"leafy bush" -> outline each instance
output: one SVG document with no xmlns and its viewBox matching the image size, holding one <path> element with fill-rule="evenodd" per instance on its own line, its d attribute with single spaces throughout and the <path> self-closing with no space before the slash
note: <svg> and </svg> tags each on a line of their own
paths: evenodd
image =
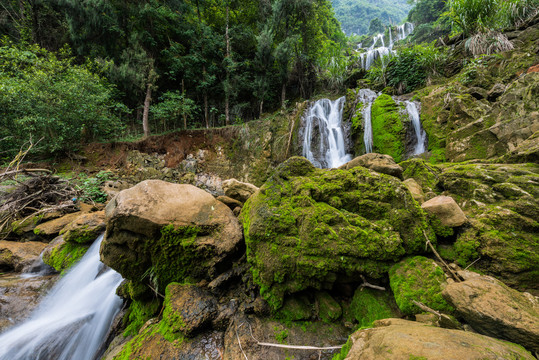
<svg viewBox="0 0 539 360">
<path fill-rule="evenodd" d="M 536 15 L 539 11 L 539 0 L 449 0 L 449 11 L 446 15 L 452 19 L 456 31 L 462 31 L 466 37 L 481 32 L 485 33 L 493 30 L 521 24 L 531 17 Z"/>
<path fill-rule="evenodd" d="M 89 70 L 88 66 L 74 65 L 66 50 L 61 51 L 58 55 L 40 48 L 36 45 L 14 45 L 3 41 L 0 45 L 0 139 L 6 139 L 0 142 L 0 152 L 9 156 L 17 152 L 20 146 L 31 137 L 35 139 L 44 139 L 31 151 L 47 155 L 52 153 L 74 151 L 83 143 L 117 135 L 122 129 L 117 113 L 125 109 L 123 105 L 113 100 L 113 89 L 103 78 Z"/>
<path fill-rule="evenodd" d="M 376 84 L 380 84 L 380 81 L 384 81 L 383 86 L 389 86 L 395 89 L 399 94 L 408 93 L 424 85 L 430 77 L 438 74 L 438 68 L 443 66 L 444 56 L 442 52 L 432 45 L 416 45 L 399 50 L 397 54 L 391 58 L 385 70 L 379 66 L 375 66 L 369 70 L 367 78 Z"/>
<path fill-rule="evenodd" d="M 173 92 L 165 92 L 159 99 L 159 103 L 150 107 L 150 109 L 153 116 L 158 122 L 162 122 L 164 131 L 166 131 L 165 124 L 172 121 L 174 129 L 178 127 L 178 122 L 183 116 L 184 122 L 184 128 L 185 128 L 187 120 L 192 120 L 194 116 L 199 110 L 194 101 L 177 91 Z"/>
<path fill-rule="evenodd" d="M 114 179 L 114 177 L 112 173 L 108 171 L 101 171 L 93 177 L 90 177 L 85 174 L 80 174 L 79 178 L 76 182 L 81 194 L 79 200 L 86 203 L 91 202 L 105 203 L 107 200 L 107 194 L 102 191 L 101 189 L 105 182 Z"/>
</svg>

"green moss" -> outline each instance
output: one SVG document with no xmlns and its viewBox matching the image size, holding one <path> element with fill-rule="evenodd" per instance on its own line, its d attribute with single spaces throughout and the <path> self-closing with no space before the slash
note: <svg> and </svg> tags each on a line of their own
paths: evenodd
<svg viewBox="0 0 539 360">
<path fill-rule="evenodd" d="M 406 181 L 406 179 L 413 178 L 422 188 L 424 192 L 432 191 L 436 186 L 441 171 L 438 167 L 428 164 L 425 160 L 418 158 L 414 158 L 407 160 L 398 164 L 403 168 L 403 177 Z"/>
<path fill-rule="evenodd" d="M 387 154 L 393 157 L 399 163 L 404 155 L 404 150 L 405 130 L 403 124 L 404 118 L 399 107 L 389 95 L 383 94 L 376 99 L 372 106 L 372 112 L 371 117 L 372 121 L 373 143 L 373 150 L 378 153 Z"/>
<path fill-rule="evenodd" d="M 64 272 L 70 268 L 79 260 L 83 257 L 90 246 L 73 243 L 64 243 L 59 246 L 54 248 L 51 252 L 49 257 L 44 257 L 44 261 L 47 265 L 52 266 L 55 270 Z"/>
<path fill-rule="evenodd" d="M 286 341 L 287 337 L 288 339 L 289 333 L 288 329 L 279 330 L 278 328 L 275 328 L 276 333 L 274 335 L 276 341 L 280 344 L 284 344 L 288 343 Z"/>
<path fill-rule="evenodd" d="M 282 307 L 275 314 L 275 318 L 285 323 L 289 323 L 293 321 L 309 320 L 312 316 L 313 307 L 309 300 L 306 296 L 292 296 L 287 298 Z"/>
<path fill-rule="evenodd" d="M 102 230 L 97 227 L 92 227 L 85 225 L 76 229 L 68 230 L 67 232 L 61 231 L 60 234 L 64 236 L 64 240 L 67 242 L 73 242 L 81 244 L 88 244 L 93 242 L 97 237 Z"/>
<path fill-rule="evenodd" d="M 292 158 L 280 166 L 275 173 L 261 188 L 259 193 L 248 200 L 241 212 L 248 259 L 255 283 L 260 286 L 260 293 L 275 310 L 281 307 L 283 296 L 310 288 L 321 289 L 323 284 L 327 285 L 336 282 L 340 274 L 349 277 L 365 274 L 376 279 L 385 275 L 391 263 L 406 255 L 424 251 L 424 230 L 433 242 L 435 236 L 428 227 L 426 215 L 399 180 L 391 176 L 375 173 L 365 168 L 357 167 L 350 170 L 316 170 L 305 158 Z"/>
<path fill-rule="evenodd" d="M 332 360 L 344 360 L 347 356 L 353 344 L 350 338 L 349 338 L 347 342 L 345 344 L 341 349 L 341 351 L 337 354 L 333 356 Z"/>
<path fill-rule="evenodd" d="M 453 235 L 454 231 L 452 227 L 444 226 L 439 218 L 435 216 L 429 216 L 429 223 L 431 227 L 434 231 L 438 238 L 439 237 L 448 237 Z"/>
<path fill-rule="evenodd" d="M 148 301 L 143 301 L 133 300 L 130 305 L 125 317 L 124 318 L 127 325 L 123 333 L 124 336 L 137 335 L 140 329 L 146 322 L 157 314 L 160 308 L 160 302 L 155 299 Z"/>
<path fill-rule="evenodd" d="M 407 315 L 411 315 L 422 312 L 419 308 L 413 304 L 413 300 L 420 302 L 435 310 L 452 313 L 455 310 L 442 298 L 441 292 L 445 283 L 445 276 L 443 271 L 433 260 L 420 256 L 408 258 L 393 266 L 390 270 L 390 285 L 395 295 L 395 299 L 400 310 Z"/>
<path fill-rule="evenodd" d="M 315 295 L 318 311 L 318 315 L 321 320 L 325 322 L 329 323 L 333 322 L 337 320 L 341 317 L 343 312 L 341 307 L 338 302 L 333 299 L 327 292 L 317 292 Z"/>
<path fill-rule="evenodd" d="M 457 256 L 456 261 L 460 266 L 465 267 L 480 257 L 478 251 L 480 244 L 480 242 L 474 230 L 470 229 L 459 236 L 456 241 L 454 245 L 455 252 Z"/>
<path fill-rule="evenodd" d="M 390 292 L 386 292 L 367 288 L 360 287 L 356 291 L 352 300 L 350 309 L 353 316 L 359 323 L 359 328 L 363 328 L 372 327 L 373 321 L 389 318 L 400 317 L 401 315 L 395 302 Z"/>
</svg>

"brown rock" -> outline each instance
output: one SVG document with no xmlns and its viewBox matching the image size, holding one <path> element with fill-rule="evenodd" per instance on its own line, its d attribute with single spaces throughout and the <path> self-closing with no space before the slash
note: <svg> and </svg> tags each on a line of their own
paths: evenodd
<svg viewBox="0 0 539 360">
<path fill-rule="evenodd" d="M 226 205 L 232 210 L 233 210 L 237 207 L 240 207 L 240 209 L 243 205 L 243 203 L 237 200 L 227 196 L 219 196 L 216 198 L 219 202 L 220 201 Z"/>
<path fill-rule="evenodd" d="M 80 212 L 71 213 L 50 221 L 48 221 L 37 226 L 34 230 L 36 234 L 44 238 L 54 237 L 59 234 L 62 229 L 75 220 L 85 212 L 80 211 Z"/>
<path fill-rule="evenodd" d="M 205 191 L 191 185 L 169 183 L 158 180 L 148 180 L 120 193 L 106 206 L 107 233 L 101 247 L 101 257 L 103 262 L 118 271 L 126 278 L 138 281 L 143 277 L 148 269 L 153 267 L 163 289 L 168 283 L 183 281 L 186 275 L 199 280 L 205 278 L 209 279 L 218 275 L 227 259 L 238 250 L 242 237 L 242 231 L 237 219 L 229 208 Z"/>
<path fill-rule="evenodd" d="M 421 207 L 430 214 L 438 217 L 441 222 L 444 226 L 453 227 L 457 227 L 462 225 L 468 221 L 464 213 L 452 197 L 446 196 L 438 196 L 422 204 Z"/>
<path fill-rule="evenodd" d="M 208 325 L 217 313 L 217 301 L 209 292 L 194 285 L 188 284 L 171 283 L 166 287 L 165 308 L 163 315 L 163 320 L 170 329 L 173 334 L 182 334 L 190 337 Z"/>
<path fill-rule="evenodd" d="M 249 197 L 257 191 L 258 191 L 258 187 L 249 183 L 241 182 L 235 179 L 231 179 L 223 181 L 222 186 L 226 196 L 237 200 L 241 202 L 241 203 L 245 203 Z"/>
<path fill-rule="evenodd" d="M 519 346 L 485 336 L 459 330 L 443 329 L 416 322 L 399 319 L 376 320 L 372 329 L 360 330 L 350 336 L 352 346 L 345 360 L 384 360 L 389 358 L 393 360 L 425 359 L 434 360 L 469 360 L 527 359 L 531 360 L 535 358 Z"/>
<path fill-rule="evenodd" d="M 0 241 L 0 269 L 4 269 L 13 270 L 18 272 L 23 270 L 24 267 L 29 265 L 36 260 L 47 245 L 46 243 L 38 242 L 26 242 Z"/>
<path fill-rule="evenodd" d="M 487 97 L 488 95 L 488 101 L 495 101 L 501 96 L 502 96 L 506 89 L 506 86 L 502 84 L 498 83 L 496 83 L 488 92 Z"/>
<path fill-rule="evenodd" d="M 397 164 L 391 156 L 382 154 L 373 153 L 369 153 L 355 158 L 347 163 L 341 166 L 340 169 L 350 169 L 354 167 L 361 166 L 371 169 L 377 172 L 386 174 L 394 176 L 402 180 L 403 178 L 403 170 L 401 166 Z"/>
<path fill-rule="evenodd" d="M 469 323 L 474 329 L 480 333 L 494 337 L 508 340 L 519 344 L 535 352 L 539 352 L 539 304 L 537 299 L 528 293 L 521 293 L 506 286 L 494 278 L 486 276 L 475 276 L 463 282 L 450 284 L 442 291 L 442 296 L 456 308 L 457 313 Z"/>
<path fill-rule="evenodd" d="M 410 178 L 408 179 L 407 179 L 403 182 L 404 184 L 408 189 L 411 193 L 414 199 L 420 204 L 421 204 L 425 201 L 424 198 L 425 196 L 421 187 L 414 178 Z"/>
<path fill-rule="evenodd" d="M 99 234 L 105 231 L 105 211 L 98 211 L 91 213 L 83 214 L 79 216 L 65 227 L 60 232 L 66 242 L 91 243 L 96 239 Z"/>
</svg>

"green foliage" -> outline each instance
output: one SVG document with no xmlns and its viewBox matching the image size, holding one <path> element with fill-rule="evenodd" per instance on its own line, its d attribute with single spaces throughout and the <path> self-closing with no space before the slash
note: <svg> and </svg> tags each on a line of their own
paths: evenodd
<svg viewBox="0 0 539 360">
<path fill-rule="evenodd" d="M 74 65 L 66 48 L 57 55 L 33 45 L 19 46 L 4 42 L 0 48 L 0 138 L 6 138 L 0 145 L 0 150 L 12 154 L 18 151 L 19 147 L 30 138 L 43 140 L 32 149 L 33 153 L 50 154 L 61 152 L 75 151 L 84 143 L 117 135 L 122 130 L 117 113 L 125 108 L 113 100 L 113 88 L 100 76 L 91 72 L 87 66 Z"/>
<path fill-rule="evenodd" d="M 368 34 L 370 35 L 374 35 L 379 33 L 383 33 L 385 30 L 385 28 L 382 22 L 379 18 L 375 18 L 370 21 Z"/>
<path fill-rule="evenodd" d="M 414 7 L 410 11 L 408 15 L 408 21 L 413 22 L 416 26 L 424 24 L 434 23 L 447 8 L 446 0 L 412 0 Z"/>
<path fill-rule="evenodd" d="M 163 124 L 163 129 L 166 129 L 168 123 L 172 123 L 172 129 L 177 128 L 182 118 L 192 121 L 199 110 L 199 108 L 194 101 L 177 91 L 169 91 L 160 96 L 159 102 L 151 107 L 150 110 L 155 120 Z"/>
<path fill-rule="evenodd" d="M 387 67 L 387 85 L 396 89 L 399 94 L 408 93 L 420 87 L 425 85 L 428 79 L 438 74 L 438 69 L 442 67 L 444 62 L 444 56 L 440 49 L 431 44 L 429 45 L 415 45 L 401 49 L 397 54 L 391 58 Z"/>
<path fill-rule="evenodd" d="M 449 11 L 445 14 L 453 20 L 454 30 L 463 32 L 465 36 L 470 36 L 479 32 L 487 32 L 519 24 L 538 13 L 539 0 L 449 0 Z"/>
<path fill-rule="evenodd" d="M 114 179 L 114 175 L 108 171 L 101 171 L 93 177 L 91 177 L 83 173 L 81 173 L 76 181 L 78 188 L 81 193 L 79 200 L 83 202 L 92 202 L 105 203 L 107 200 L 107 194 L 102 191 L 102 187 L 106 181 Z"/>
<path fill-rule="evenodd" d="M 369 25 L 373 19 L 378 18 L 382 24 L 392 24 L 399 23 L 405 19 L 411 6 L 404 0 L 396 0 L 398 1 L 382 0 L 373 1 L 367 0 L 331 0 L 334 8 L 336 16 L 339 21 L 344 32 L 349 35 L 356 34 L 365 34 L 369 33 Z"/>
</svg>

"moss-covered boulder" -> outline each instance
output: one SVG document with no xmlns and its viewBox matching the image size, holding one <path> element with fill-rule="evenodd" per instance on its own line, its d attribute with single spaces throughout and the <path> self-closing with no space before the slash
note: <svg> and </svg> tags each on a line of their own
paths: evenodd
<svg viewBox="0 0 539 360">
<path fill-rule="evenodd" d="M 385 154 L 392 156 L 396 162 L 400 162 L 403 158 L 405 154 L 405 140 L 406 132 L 403 122 L 409 119 L 402 114 L 402 109 L 390 95 L 382 94 L 373 102 L 371 115 L 373 138 L 373 151 L 378 153 Z"/>
<path fill-rule="evenodd" d="M 423 311 L 413 303 L 414 300 L 424 304 L 433 309 L 443 312 L 452 312 L 453 308 L 443 299 L 441 293 L 447 284 L 444 272 L 433 260 L 420 256 L 405 259 L 392 267 L 389 272 L 391 289 L 393 290 L 396 302 L 402 312 L 407 315 L 411 315 Z"/>
<path fill-rule="evenodd" d="M 364 287 L 360 287 L 355 292 L 350 307 L 350 313 L 359 324 L 359 328 L 367 327 L 371 327 L 373 322 L 377 320 L 396 317 L 400 317 L 401 314 L 393 296 L 390 291 L 382 291 Z"/>
<path fill-rule="evenodd" d="M 74 242 L 83 244 L 92 243 L 101 233 L 105 231 L 105 215 L 104 211 L 99 211 L 95 212 L 82 214 L 66 226 L 60 232 L 66 242 Z"/>
<path fill-rule="evenodd" d="M 54 240 L 44 249 L 42 258 L 44 263 L 52 267 L 56 270 L 62 272 L 67 270 L 72 267 L 75 263 L 81 259 L 89 248 L 91 244 L 82 244 L 74 242 L 67 243 L 61 235 Z"/>
<path fill-rule="evenodd" d="M 424 251 L 425 233 L 434 242 L 434 237 L 427 224 L 426 215 L 403 184 L 396 178 L 361 167 L 345 170 L 318 170 L 304 158 L 293 157 L 279 166 L 275 173 L 245 205 L 242 212 L 245 239 L 247 248 L 247 259 L 250 264 L 254 280 L 260 287 L 262 295 L 275 310 L 281 306 L 284 295 L 298 292 L 307 288 L 328 289 L 336 282 L 345 282 L 364 274 L 377 279 L 386 274 L 391 264 L 407 255 Z"/>
<path fill-rule="evenodd" d="M 448 260 L 458 261 L 461 266 L 467 266 L 479 259 L 473 266 L 477 269 L 497 277 L 509 285 L 524 290 L 539 289 L 537 279 L 539 275 L 539 195 L 539 165 L 535 164 L 451 164 L 443 166 L 443 171 L 439 177 L 439 186 L 454 198 L 466 214 L 470 221 L 469 229 L 459 234 L 454 245 L 455 255 Z"/>
<path fill-rule="evenodd" d="M 151 279 L 160 289 L 164 289 L 168 283 L 184 281 L 188 278 L 196 280 L 212 278 L 229 265 L 228 261 L 240 249 L 242 236 L 241 229 L 237 219 L 229 208 L 210 194 L 191 185 L 179 185 L 156 180 L 147 180 L 127 190 L 122 191 L 107 205 L 106 212 L 107 229 L 106 237 L 101 246 L 101 258 L 104 263 L 121 273 L 125 278 L 136 281 L 140 281 L 146 278 Z"/>
</svg>

